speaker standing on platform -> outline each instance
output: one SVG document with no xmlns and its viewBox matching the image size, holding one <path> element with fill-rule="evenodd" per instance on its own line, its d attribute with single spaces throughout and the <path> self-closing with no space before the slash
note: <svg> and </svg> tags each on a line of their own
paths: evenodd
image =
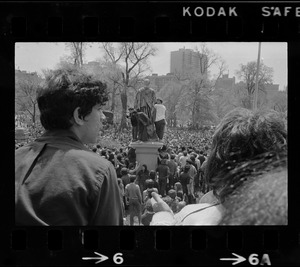
<svg viewBox="0 0 300 267">
<path fill-rule="evenodd" d="M 156 103 L 154 106 L 156 110 L 156 116 L 155 121 L 156 133 L 159 139 L 159 141 L 162 141 L 165 129 L 166 124 L 165 115 L 166 111 L 166 107 L 162 104 L 164 102 L 160 99 L 157 99 Z"/>
</svg>

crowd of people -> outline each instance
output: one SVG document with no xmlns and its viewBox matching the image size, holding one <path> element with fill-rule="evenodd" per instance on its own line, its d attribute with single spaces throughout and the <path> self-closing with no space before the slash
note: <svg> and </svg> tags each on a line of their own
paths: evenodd
<svg viewBox="0 0 300 267">
<path fill-rule="evenodd" d="M 238 221 L 242 224 L 256 224 L 260 222 L 268 224 L 286 224 L 287 216 L 286 171 L 286 122 L 274 111 L 252 111 L 240 108 L 228 113 L 217 127 L 203 130 L 194 130 L 182 128 L 167 128 L 162 139 L 163 146 L 158 149 L 157 169 L 149 169 L 147 164 L 138 162 L 135 151 L 130 145 L 132 138 L 131 130 L 120 132 L 113 127 L 103 130 L 101 122 L 103 118 L 101 108 L 108 99 L 104 84 L 91 78 L 84 78 L 84 82 L 74 79 L 75 75 L 57 69 L 46 80 L 46 86 L 39 90 L 37 100 L 41 115 L 40 121 L 46 132 L 42 133 L 40 128 L 32 128 L 31 138 L 22 143 L 16 142 L 16 224 L 23 225 L 195 225 L 236 224 L 238 220 L 233 207 L 243 207 Z M 251 192 L 253 188 L 249 181 L 256 179 L 261 182 L 260 190 L 272 199 L 272 195 L 266 188 L 263 175 L 271 171 L 276 172 L 276 180 L 280 187 L 274 190 L 280 207 L 274 206 L 265 211 L 264 203 L 253 199 Z M 242 211 L 249 209 L 251 214 L 251 205 L 264 211 L 259 221 L 257 211 L 250 217 Z M 234 201 L 235 191 L 244 190 L 238 200 L 243 201 L 237 205 Z M 66 98 L 70 99 L 67 103 L 63 102 Z M 249 199 L 242 199 L 247 194 Z"/>
<path fill-rule="evenodd" d="M 173 146 L 169 147 L 165 145 L 159 150 L 158 165 L 155 170 L 149 170 L 147 164 L 140 165 L 136 160 L 135 150 L 129 146 L 124 148 L 116 149 L 115 148 L 109 149 L 98 144 L 92 148 L 93 152 L 110 161 L 115 168 L 118 180 L 118 184 L 120 188 L 120 195 L 125 213 L 125 218 L 128 213 L 132 216 L 135 214 L 137 209 L 131 212 L 129 202 L 131 191 L 126 189 L 126 186 L 130 184 L 132 179 L 134 179 L 134 183 L 138 185 L 140 196 L 134 192 L 134 198 L 139 199 L 138 215 L 149 214 L 147 207 L 152 209 L 147 201 L 150 197 L 152 191 L 156 191 L 172 206 L 175 212 L 179 211 L 184 205 L 189 204 L 196 203 L 202 195 L 208 191 L 208 186 L 203 180 L 205 163 L 209 152 L 209 147 L 207 143 L 203 146 L 208 150 L 200 151 L 195 147 Z M 175 210 L 174 205 L 178 206 Z"/>
<path fill-rule="evenodd" d="M 199 150 L 207 151 L 211 145 L 212 140 L 212 136 L 214 132 L 214 127 L 210 127 L 205 129 L 199 130 L 192 129 L 185 127 L 179 126 L 181 127 L 174 127 L 172 128 L 166 127 L 163 139 L 163 143 L 174 150 L 178 150 L 182 147 L 192 147 Z M 103 129 L 99 130 L 98 143 L 94 145 L 89 145 L 89 149 L 100 145 L 102 148 L 106 149 L 117 148 L 127 149 L 132 141 L 132 132 L 131 127 L 130 120 L 128 120 L 128 129 L 119 130 L 119 125 L 108 125 Z M 41 136 L 44 131 L 42 125 L 38 122 L 31 124 L 23 123 L 19 121 L 17 120 L 15 124 L 16 128 L 24 128 L 27 137 L 22 140 L 15 140 L 15 149 L 16 149 L 34 141 L 37 137 Z"/>
</svg>

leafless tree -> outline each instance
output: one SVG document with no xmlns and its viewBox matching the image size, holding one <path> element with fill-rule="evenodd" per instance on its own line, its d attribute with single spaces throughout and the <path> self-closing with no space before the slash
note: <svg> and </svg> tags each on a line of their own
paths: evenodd
<svg viewBox="0 0 300 267">
<path fill-rule="evenodd" d="M 242 64 L 240 65 L 240 69 L 236 72 L 237 76 L 241 79 L 244 84 L 243 88 L 242 89 L 246 91 L 246 96 L 241 99 L 241 102 L 243 106 L 247 108 L 252 109 L 255 89 L 256 76 L 257 72 L 257 63 L 254 61 L 250 62 L 246 63 L 248 64 Z M 258 90 L 265 92 L 265 84 L 272 83 L 273 81 L 273 70 L 272 68 L 267 66 L 262 63 L 260 63 L 258 79 Z"/>
<path fill-rule="evenodd" d="M 16 112 L 22 112 L 26 114 L 30 117 L 33 124 L 35 124 L 38 113 L 37 102 L 36 97 L 36 93 L 38 89 L 41 85 L 43 79 L 35 73 L 30 73 L 18 72 L 16 73 L 15 92 L 15 98 Z"/>
<path fill-rule="evenodd" d="M 66 47 L 70 50 L 71 54 L 69 58 L 74 65 L 78 67 L 82 67 L 83 63 L 84 54 L 87 47 L 88 43 L 82 42 L 69 42 L 71 43 L 66 43 Z"/>
<path fill-rule="evenodd" d="M 101 66 L 103 70 L 103 75 L 104 75 L 107 82 L 109 88 L 111 104 L 110 107 L 110 111 L 115 112 L 116 104 L 116 98 L 120 95 L 122 86 L 122 68 L 118 64 L 108 61 L 101 63 Z"/>
<path fill-rule="evenodd" d="M 211 50 L 207 48 L 206 44 L 200 44 L 200 46 L 195 48 L 192 55 L 197 57 L 198 67 L 185 68 L 182 72 L 178 72 L 173 73 L 173 79 L 161 89 L 160 93 L 165 100 L 168 112 L 167 117 L 172 126 L 176 126 L 177 119 L 181 118 L 181 120 L 187 121 L 190 119 L 193 127 L 202 123 L 216 120 L 213 111 L 213 98 L 211 97 L 214 90 L 217 79 L 222 75 L 226 68 L 225 61 Z M 212 79 L 210 77 L 210 70 L 215 66 L 218 70 L 217 76 Z"/>
<path fill-rule="evenodd" d="M 154 56 L 157 50 L 152 44 L 148 43 L 122 42 L 124 43 L 102 43 L 100 47 L 104 50 L 106 59 L 115 64 L 119 64 L 123 68 L 122 75 L 122 86 L 120 95 L 122 107 L 122 114 L 120 126 L 120 130 L 128 128 L 126 115 L 128 102 L 128 94 L 129 88 L 136 88 L 134 86 L 142 75 L 149 69 L 148 61 L 149 57 Z"/>
<path fill-rule="evenodd" d="M 164 100 L 164 104 L 166 107 L 167 111 L 166 116 L 167 124 L 171 127 L 177 127 L 178 115 L 180 111 L 179 105 L 181 97 L 185 88 L 184 84 L 179 82 L 180 81 L 174 79 L 174 80 L 169 82 L 162 87 L 158 94 L 158 96 Z"/>
<path fill-rule="evenodd" d="M 196 71 L 189 73 L 189 83 L 187 87 L 188 89 L 184 95 L 185 100 L 183 100 L 186 104 L 186 108 L 190 110 L 191 114 L 191 120 L 192 126 L 198 125 L 207 121 L 213 122 L 216 119 L 212 111 L 212 104 L 213 104 L 211 96 L 216 84 L 217 79 L 222 76 L 223 73 L 226 69 L 226 65 L 224 60 L 217 54 L 213 51 L 208 48 L 205 43 L 201 43 L 198 47 L 194 48 L 199 60 L 199 67 Z M 218 71 L 217 76 L 214 80 L 210 78 L 210 72 L 213 67 L 217 67 Z"/>
</svg>

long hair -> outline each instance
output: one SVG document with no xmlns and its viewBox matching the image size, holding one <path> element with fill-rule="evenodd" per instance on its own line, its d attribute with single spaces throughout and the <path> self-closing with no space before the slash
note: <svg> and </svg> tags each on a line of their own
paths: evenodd
<svg viewBox="0 0 300 267">
<path fill-rule="evenodd" d="M 141 165 L 144 166 L 145 170 L 144 169 L 145 174 L 147 172 L 149 172 L 147 168 L 147 165 L 145 164 Z"/>
<path fill-rule="evenodd" d="M 255 112 L 242 108 L 237 108 L 227 114 L 219 124 L 214 134 L 210 155 L 207 161 L 205 172 L 205 180 L 216 196 L 222 200 L 233 190 L 227 190 L 232 184 L 224 178 L 224 173 L 231 171 L 241 162 L 250 160 L 254 157 L 263 153 L 280 151 L 286 148 L 287 132 L 285 123 L 281 116 L 276 111 L 268 110 L 260 110 Z M 232 179 L 233 176 L 228 176 L 228 179 Z"/>
</svg>

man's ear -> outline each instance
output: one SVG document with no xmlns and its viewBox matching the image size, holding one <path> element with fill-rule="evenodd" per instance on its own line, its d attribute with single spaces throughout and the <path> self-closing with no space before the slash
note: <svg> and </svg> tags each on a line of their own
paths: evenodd
<svg viewBox="0 0 300 267">
<path fill-rule="evenodd" d="M 80 107 L 78 107 L 74 110 L 73 114 L 73 118 L 76 124 L 79 125 L 83 125 L 84 123 L 84 121 L 82 117 L 83 116 L 79 116 L 79 111 Z"/>
</svg>

